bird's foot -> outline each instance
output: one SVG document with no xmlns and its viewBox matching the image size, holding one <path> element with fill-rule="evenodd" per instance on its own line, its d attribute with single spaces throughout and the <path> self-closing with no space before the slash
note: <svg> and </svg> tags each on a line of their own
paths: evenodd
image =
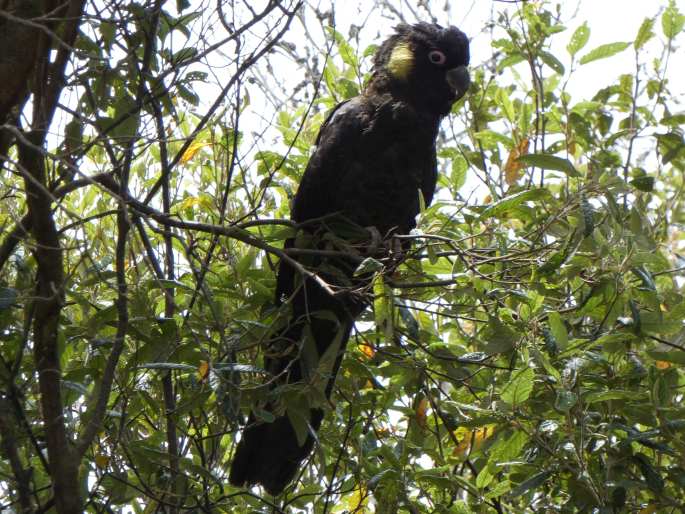
<svg viewBox="0 0 685 514">
<path fill-rule="evenodd" d="M 404 254 L 404 249 L 401 240 L 396 237 L 392 237 L 389 242 L 390 250 L 391 254 L 397 256 L 401 259 Z"/>
<path fill-rule="evenodd" d="M 383 238 L 381 234 L 378 229 L 374 226 L 365 227 L 365 229 L 370 235 L 370 243 L 368 246 L 368 255 L 375 255 L 383 246 Z"/>
</svg>

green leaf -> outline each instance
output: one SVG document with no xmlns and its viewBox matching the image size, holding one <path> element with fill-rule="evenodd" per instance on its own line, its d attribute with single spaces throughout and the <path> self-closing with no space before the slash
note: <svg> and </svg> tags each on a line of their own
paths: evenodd
<svg viewBox="0 0 685 514">
<path fill-rule="evenodd" d="M 374 302 L 373 300 L 375 320 L 376 325 L 380 332 L 384 333 L 387 340 L 391 340 L 394 332 L 393 323 L 393 315 L 392 290 L 384 283 L 382 275 L 379 274 L 374 277 L 373 284 Z"/>
<path fill-rule="evenodd" d="M 561 171 L 572 177 L 577 177 L 581 176 L 580 174 L 569 160 L 551 155 L 545 154 L 526 154 L 519 157 L 518 160 L 529 166 L 534 166 L 544 169 Z"/>
<path fill-rule="evenodd" d="M 508 148 L 514 147 L 515 145 L 514 141 L 510 138 L 496 131 L 486 129 L 474 133 L 474 137 L 485 146 L 489 148 L 494 148 L 498 143 L 503 145 Z M 504 90 L 498 90 L 498 102 L 506 117 L 514 124 L 515 119 L 515 112 L 513 106 L 510 101 L 507 94 Z M 508 109 L 507 104 L 512 111 L 508 113 Z"/>
<path fill-rule="evenodd" d="M 418 480 L 425 481 L 441 488 L 451 489 L 452 483 L 449 470 L 442 470 L 438 468 L 434 468 L 436 469 L 422 470 L 416 473 L 415 478 Z"/>
<path fill-rule="evenodd" d="M 287 416 L 294 430 L 299 446 L 304 446 L 309 434 L 309 418 L 307 414 L 310 410 L 301 405 L 295 405 L 294 402 L 290 401 L 286 410 Z"/>
<path fill-rule="evenodd" d="M 482 219 L 486 219 L 492 217 L 497 217 L 506 213 L 513 208 L 525 202 L 539 199 L 547 196 L 549 193 L 545 188 L 538 188 L 521 192 L 508 196 L 501 200 L 489 206 L 482 213 L 480 217 Z"/>
<path fill-rule="evenodd" d="M 452 159 L 452 170 L 451 177 L 452 187 L 454 191 L 459 191 L 463 186 L 466 182 L 467 175 L 468 165 L 467 161 L 461 156 L 457 156 Z"/>
<path fill-rule="evenodd" d="M 655 178 L 651 176 L 641 176 L 634 179 L 629 182 L 632 186 L 641 191 L 646 192 L 651 192 L 654 190 Z"/>
<path fill-rule="evenodd" d="M 513 66 L 517 64 L 526 60 L 526 55 L 521 52 L 513 52 L 503 59 L 498 63 L 498 72 L 501 73 L 506 67 Z"/>
<path fill-rule="evenodd" d="M 620 343 L 625 344 L 632 343 L 637 339 L 635 335 L 630 333 L 614 333 L 612 334 L 608 334 L 599 338 L 595 340 L 595 344 L 599 346 L 604 345 L 615 345 Z"/>
<path fill-rule="evenodd" d="M 503 353 L 507 352 L 514 348 L 517 340 L 517 334 L 498 319 L 492 317 L 483 333 L 483 337 L 488 342 L 484 350 L 487 354 Z"/>
<path fill-rule="evenodd" d="M 524 430 L 517 430 L 509 437 L 505 439 L 501 438 L 490 448 L 489 461 L 497 464 L 499 463 L 512 461 L 519 457 L 523 449 L 530 439 L 529 435 Z"/>
<path fill-rule="evenodd" d="M 266 410 L 261 408 L 258 406 L 254 406 L 252 411 L 257 419 L 265 422 L 270 423 L 274 422 L 276 418 L 274 414 Z"/>
<path fill-rule="evenodd" d="M 582 65 L 598 60 L 610 57 L 619 53 L 627 48 L 631 44 L 628 42 L 615 42 L 602 45 L 594 49 L 582 57 L 579 62 Z"/>
<path fill-rule="evenodd" d="M 561 75 L 565 74 L 565 69 L 562 63 L 553 55 L 548 52 L 541 50 L 539 54 L 540 59 L 557 73 Z"/>
<path fill-rule="evenodd" d="M 197 48 L 191 47 L 184 47 L 177 51 L 171 58 L 171 64 L 174 66 L 179 66 L 183 64 L 189 64 L 185 62 L 193 59 L 197 56 L 198 52 Z"/>
<path fill-rule="evenodd" d="M 515 119 L 515 111 L 508 91 L 504 89 L 499 89 L 496 96 L 497 102 L 501 108 L 505 116 L 509 121 L 513 123 Z"/>
<path fill-rule="evenodd" d="M 452 505 L 449 512 L 452 514 L 474 514 L 474 511 L 469 507 L 468 503 L 463 500 L 459 500 Z"/>
<path fill-rule="evenodd" d="M 635 391 L 612 390 L 610 391 L 604 391 L 592 392 L 586 395 L 582 400 L 587 404 L 602 402 L 612 400 L 636 400 L 638 396 Z"/>
<path fill-rule="evenodd" d="M 336 43 L 341 57 L 344 62 L 356 70 L 358 68 L 358 64 L 356 54 L 353 48 L 339 32 L 331 29 L 334 33 Z"/>
<path fill-rule="evenodd" d="M 568 344 L 568 334 L 565 326 L 559 313 L 555 311 L 553 311 L 548 314 L 548 321 L 550 329 L 555 339 L 562 350 L 565 349 Z"/>
<path fill-rule="evenodd" d="M 125 94 L 116 101 L 114 106 L 115 120 L 112 126 L 110 134 L 112 138 L 122 140 L 121 143 L 125 143 L 127 139 L 136 136 L 140 116 L 138 107 L 134 99 L 129 94 Z"/>
<path fill-rule="evenodd" d="M 354 276 L 359 276 L 367 274 L 381 271 L 385 266 L 378 260 L 371 257 L 367 257 L 361 262 L 354 272 Z"/>
<path fill-rule="evenodd" d="M 193 91 L 182 84 L 178 84 L 177 87 L 179 96 L 184 100 L 194 106 L 198 106 L 200 102 L 200 97 Z"/>
<path fill-rule="evenodd" d="M 379 45 L 375 44 L 371 44 L 365 48 L 362 55 L 366 58 L 375 55 L 379 47 Z"/>
<path fill-rule="evenodd" d="M 476 478 L 476 486 L 480 489 L 487 487 L 494 478 L 494 474 L 492 472 L 491 466 L 484 466 L 478 474 Z"/>
<path fill-rule="evenodd" d="M 535 375 L 535 371 L 529 367 L 524 368 L 524 369 L 516 371 L 511 379 L 504 388 L 501 394 L 501 400 L 511 405 L 517 405 L 527 400 L 532 392 Z"/>
<path fill-rule="evenodd" d="M 538 273 L 544 276 L 550 275 L 554 272 L 560 268 L 567 258 L 568 252 L 565 247 L 562 251 L 556 252 L 544 263 L 538 268 Z"/>
<path fill-rule="evenodd" d="M 537 474 L 528 479 L 510 491 L 509 495 L 513 498 L 520 496 L 532 489 L 536 489 L 541 485 L 552 475 L 552 471 L 548 470 Z"/>
<path fill-rule="evenodd" d="M 340 327 L 336 332 L 336 333 L 325 352 L 320 356 L 316 371 L 317 377 L 320 381 L 321 391 L 323 392 L 329 381 L 335 377 L 335 363 L 341 353 L 341 345 L 344 334 L 344 330 Z"/>
<path fill-rule="evenodd" d="M 478 490 L 471 481 L 468 480 L 459 474 L 454 474 L 449 478 L 457 485 L 461 488 L 467 491 L 476 496 L 480 494 Z"/>
<path fill-rule="evenodd" d="M 671 0 L 668 7 L 664 11 L 661 18 L 662 30 L 664 34 L 669 40 L 674 38 L 682 31 L 685 24 L 685 16 L 680 13 L 676 6 L 675 2 Z"/>
<path fill-rule="evenodd" d="M 635 40 L 633 44 L 635 50 L 640 50 L 649 40 L 653 38 L 655 34 L 653 30 L 654 25 L 655 21 L 654 18 L 645 18 L 639 29 Z"/>
<path fill-rule="evenodd" d="M 647 353 L 650 357 L 656 361 L 661 361 L 668 362 L 685 366 L 685 352 L 678 349 L 670 351 L 648 351 Z"/>
<path fill-rule="evenodd" d="M 685 153 L 685 140 L 681 134 L 676 131 L 673 131 L 666 134 L 657 134 L 658 145 L 659 151 L 662 156 L 662 163 L 667 164 L 674 160 L 675 160 Z"/>
<path fill-rule="evenodd" d="M 587 24 L 587 22 L 585 22 L 575 30 L 566 48 L 570 55 L 574 55 L 585 46 L 589 39 L 590 33 L 590 29 Z"/>
<path fill-rule="evenodd" d="M 84 129 L 83 122 L 76 118 L 66 125 L 65 130 L 65 135 L 64 139 L 66 148 L 68 152 L 74 151 L 81 145 L 83 138 L 83 133 Z"/>
</svg>

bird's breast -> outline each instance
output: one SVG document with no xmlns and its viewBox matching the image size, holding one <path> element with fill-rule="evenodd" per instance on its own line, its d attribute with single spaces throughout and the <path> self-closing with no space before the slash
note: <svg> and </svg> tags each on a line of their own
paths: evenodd
<svg viewBox="0 0 685 514">
<path fill-rule="evenodd" d="M 362 154 L 350 170 L 343 174 L 337 195 L 340 200 L 340 209 L 349 219 L 362 226 L 375 226 L 382 235 L 391 232 L 406 233 L 415 226 L 415 218 L 419 211 L 419 194 L 426 177 L 434 172 L 434 158 L 433 147 L 417 145 L 410 137 L 389 138 L 373 148 L 364 149 Z"/>
</svg>

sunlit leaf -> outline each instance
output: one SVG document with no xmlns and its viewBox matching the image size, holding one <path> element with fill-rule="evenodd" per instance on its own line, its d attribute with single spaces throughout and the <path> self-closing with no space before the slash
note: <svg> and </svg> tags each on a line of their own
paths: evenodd
<svg viewBox="0 0 685 514">
<path fill-rule="evenodd" d="M 682 31 L 685 24 L 685 16 L 678 9 L 674 0 L 670 0 L 668 6 L 664 11 L 661 18 L 662 31 L 668 39 L 673 39 Z"/>
<path fill-rule="evenodd" d="M 533 389 L 533 385 L 535 376 L 535 372 L 532 368 L 526 367 L 527 368 L 514 372 L 510 380 L 505 386 L 501 394 L 501 399 L 505 402 L 511 405 L 516 405 L 526 401 L 530 395 Z"/>
<path fill-rule="evenodd" d="M 180 164 L 185 164 L 193 159 L 200 149 L 211 145 L 211 143 L 199 141 L 195 141 L 191 143 L 183 154 L 180 160 Z"/>
<path fill-rule="evenodd" d="M 530 490 L 538 487 L 548 480 L 551 475 L 553 471 L 547 470 L 532 476 L 516 487 L 509 492 L 509 496 L 514 498 L 524 494 Z"/>
<path fill-rule="evenodd" d="M 631 44 L 628 42 L 616 42 L 602 45 L 594 49 L 579 59 L 580 64 L 586 64 L 598 60 L 608 58 L 626 49 Z"/>
<path fill-rule="evenodd" d="M 561 171 L 572 177 L 578 177 L 580 175 L 571 162 L 566 159 L 551 155 L 541 154 L 527 154 L 519 157 L 519 161 L 529 166 L 533 166 L 545 169 Z"/>
<path fill-rule="evenodd" d="M 515 147 L 511 149 L 504 168 L 505 181 L 509 186 L 514 184 L 521 178 L 521 171 L 523 168 L 523 164 L 518 160 L 520 156 L 526 154 L 529 148 L 529 139 L 523 137 Z"/>
<path fill-rule="evenodd" d="M 590 36 L 590 28 L 588 27 L 587 22 L 585 22 L 577 28 L 574 32 L 569 43 L 566 47 L 570 55 L 574 55 L 585 46 Z"/>
<path fill-rule="evenodd" d="M 484 219 L 491 217 L 498 217 L 506 213 L 511 209 L 525 202 L 530 201 L 538 200 L 547 196 L 548 194 L 547 190 L 543 189 L 530 189 L 532 190 L 525 191 L 508 196 L 501 200 L 492 204 L 481 213 L 481 218 Z"/>
<path fill-rule="evenodd" d="M 206 361 L 201 361 L 197 371 L 198 373 L 198 378 L 200 381 L 204 381 L 208 379 L 210 368 L 210 364 Z"/>
<path fill-rule="evenodd" d="M 645 18 L 638 31 L 638 33 L 634 42 L 633 45 L 636 50 L 640 50 L 647 42 L 655 36 L 653 29 L 655 21 L 655 18 Z"/>
</svg>

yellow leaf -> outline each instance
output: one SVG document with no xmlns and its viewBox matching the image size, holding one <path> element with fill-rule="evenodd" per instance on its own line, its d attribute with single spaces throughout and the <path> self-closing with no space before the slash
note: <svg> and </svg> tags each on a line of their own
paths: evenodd
<svg viewBox="0 0 685 514">
<path fill-rule="evenodd" d="M 359 347 L 360 351 L 369 359 L 373 358 L 375 354 L 375 350 L 371 345 L 365 344 L 360 344 Z"/>
<path fill-rule="evenodd" d="M 467 320 L 460 320 L 460 324 L 462 328 L 463 331 L 468 335 L 475 335 L 476 330 L 477 326 L 476 325 L 473 321 Z"/>
<path fill-rule="evenodd" d="M 198 203 L 201 208 L 205 211 L 211 211 L 214 207 L 212 197 L 206 194 L 201 194 L 198 199 Z"/>
<path fill-rule="evenodd" d="M 485 440 L 486 440 L 493 435 L 495 425 L 491 424 L 471 430 L 465 427 L 461 427 L 454 431 L 454 435 L 459 442 L 453 451 L 453 456 L 460 456 L 464 455 L 473 443 L 473 450 L 476 450 L 481 447 Z"/>
<path fill-rule="evenodd" d="M 376 430 L 376 434 L 382 438 L 386 436 L 392 435 L 392 431 L 388 428 L 384 427 L 381 427 Z"/>
<path fill-rule="evenodd" d="M 102 454 L 97 454 L 95 457 L 95 463 L 98 468 L 102 469 L 106 468 L 108 464 L 110 459 L 109 456 Z"/>
<path fill-rule="evenodd" d="M 352 500 L 350 503 L 354 513 L 365 514 L 369 512 L 367 508 L 368 502 L 368 493 L 364 485 L 360 485 L 353 494 Z"/>
<path fill-rule="evenodd" d="M 529 138 L 523 138 L 510 152 L 504 168 L 505 181 L 509 185 L 514 185 L 521 177 L 521 173 L 520 173 L 524 166 L 518 159 L 520 156 L 528 153 L 529 145 Z"/>
<path fill-rule="evenodd" d="M 180 164 L 185 164 L 191 160 L 201 148 L 205 147 L 210 145 L 211 143 L 195 141 L 190 144 L 183 154 L 180 160 Z"/>
<path fill-rule="evenodd" d="M 195 207 L 196 206 L 200 203 L 200 201 L 197 197 L 191 196 L 187 196 L 187 197 L 177 204 L 176 205 L 178 209 L 182 209 L 183 210 Z"/>
<path fill-rule="evenodd" d="M 422 398 L 418 403 L 415 413 L 417 422 L 421 428 L 425 428 L 427 424 L 427 412 L 429 403 L 427 398 Z"/>
<path fill-rule="evenodd" d="M 459 457 L 464 455 L 467 451 L 470 445 L 470 441 L 466 438 L 459 441 L 458 445 L 454 448 L 453 452 L 453 456 L 455 456 Z"/>
<path fill-rule="evenodd" d="M 344 496 L 338 504 L 333 509 L 333 513 L 340 513 L 344 512 L 350 514 L 369 514 L 372 512 L 368 507 L 369 494 L 365 486 L 360 484 L 350 493 Z"/>
<path fill-rule="evenodd" d="M 569 139 L 567 143 L 567 150 L 570 155 L 575 155 L 576 151 L 576 143 L 574 139 Z"/>
<path fill-rule="evenodd" d="M 659 360 L 655 362 L 657 369 L 661 369 L 661 370 L 670 368 L 671 366 L 670 362 L 664 361 Z"/>
<path fill-rule="evenodd" d="M 209 363 L 206 361 L 200 361 L 200 364 L 198 368 L 198 377 L 200 381 L 206 381 L 208 377 L 210 368 Z"/>
</svg>

